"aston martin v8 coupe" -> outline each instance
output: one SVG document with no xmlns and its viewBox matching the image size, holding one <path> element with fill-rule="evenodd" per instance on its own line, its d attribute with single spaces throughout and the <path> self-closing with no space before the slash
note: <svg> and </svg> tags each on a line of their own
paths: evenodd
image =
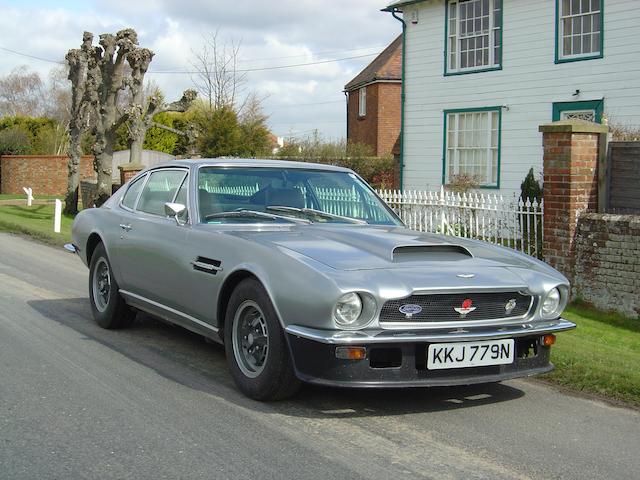
<svg viewBox="0 0 640 480">
<path fill-rule="evenodd" d="M 554 333 L 576 327 L 560 317 L 570 292 L 567 279 L 543 262 L 512 250 L 479 241 L 411 231 L 357 174 L 348 169 L 324 165 L 266 160 L 217 159 L 177 161 L 140 172 L 99 208 L 84 209 L 74 220 L 72 248 L 89 268 L 89 297 L 94 318 L 103 328 L 121 328 L 129 325 L 140 310 L 224 344 L 229 369 L 240 390 L 252 398 L 269 401 L 292 395 L 302 382 L 351 387 L 408 387 L 452 385 L 491 382 L 547 372 L 554 368 L 549 359 Z"/>
</svg>

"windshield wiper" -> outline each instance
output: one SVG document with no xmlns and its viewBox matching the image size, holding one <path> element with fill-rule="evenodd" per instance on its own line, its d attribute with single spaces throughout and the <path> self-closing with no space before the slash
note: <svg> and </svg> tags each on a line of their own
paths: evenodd
<svg viewBox="0 0 640 480">
<path fill-rule="evenodd" d="M 367 224 L 367 222 L 363 220 L 350 217 L 347 217 L 318 210 L 310 208 L 301 208 L 286 206 L 270 205 L 265 207 L 266 210 L 280 211 L 285 212 L 292 212 L 301 213 L 309 215 L 314 215 L 320 217 L 329 219 L 333 219 L 345 221 L 350 223 L 361 224 Z"/>
<path fill-rule="evenodd" d="M 291 222 L 305 223 L 308 224 L 313 222 L 306 219 L 294 218 L 287 216 L 271 214 L 254 210 L 242 209 L 244 210 L 231 211 L 208 214 L 209 215 L 204 216 L 204 220 L 211 220 L 219 218 L 258 218 L 272 221 L 281 220 L 285 220 Z"/>
</svg>

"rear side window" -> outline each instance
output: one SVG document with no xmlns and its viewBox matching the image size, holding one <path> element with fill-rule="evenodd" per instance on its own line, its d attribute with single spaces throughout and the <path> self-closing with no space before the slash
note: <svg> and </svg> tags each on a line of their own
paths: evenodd
<svg viewBox="0 0 640 480">
<path fill-rule="evenodd" d="M 137 198 L 144 183 L 144 179 L 146 178 L 146 174 L 135 181 L 129 186 L 127 191 L 124 196 L 122 201 L 122 205 L 128 208 L 133 210 Z"/>
<path fill-rule="evenodd" d="M 185 170 L 159 170 L 150 174 L 149 180 L 145 185 L 136 210 L 165 217 L 164 204 L 172 201 L 186 174 Z"/>
</svg>

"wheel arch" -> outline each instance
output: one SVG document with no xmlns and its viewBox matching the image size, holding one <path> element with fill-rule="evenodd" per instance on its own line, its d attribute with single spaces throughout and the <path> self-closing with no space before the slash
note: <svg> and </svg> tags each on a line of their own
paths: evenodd
<svg viewBox="0 0 640 480">
<path fill-rule="evenodd" d="M 87 264 L 90 264 L 93 254 L 98 244 L 102 243 L 104 246 L 104 242 L 101 236 L 96 232 L 92 232 L 87 239 L 86 248 L 85 248 Z"/>
<path fill-rule="evenodd" d="M 278 306 L 274 300 L 273 293 L 264 279 L 267 275 L 262 275 L 248 265 L 242 265 L 228 275 L 219 291 L 217 306 L 217 322 L 221 338 L 223 338 L 223 332 L 225 324 L 225 319 L 230 298 L 236 287 L 243 281 L 247 279 L 253 279 L 260 283 L 264 289 L 272 304 L 276 313 L 279 322 L 284 327 L 280 312 Z"/>
</svg>

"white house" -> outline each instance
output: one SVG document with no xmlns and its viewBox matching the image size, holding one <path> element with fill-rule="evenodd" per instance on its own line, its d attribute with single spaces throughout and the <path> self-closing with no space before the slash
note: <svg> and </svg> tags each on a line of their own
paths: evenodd
<svg viewBox="0 0 640 480">
<path fill-rule="evenodd" d="M 531 167 L 538 175 L 542 168 L 542 145 L 538 125 L 555 120 L 575 117 L 618 124 L 640 126 L 640 0 L 406 0 L 394 2 L 385 9 L 404 23 L 404 105 L 402 147 L 404 189 L 436 189 L 456 174 L 476 175 L 483 186 L 508 195 L 520 191 L 520 184 Z"/>
</svg>

